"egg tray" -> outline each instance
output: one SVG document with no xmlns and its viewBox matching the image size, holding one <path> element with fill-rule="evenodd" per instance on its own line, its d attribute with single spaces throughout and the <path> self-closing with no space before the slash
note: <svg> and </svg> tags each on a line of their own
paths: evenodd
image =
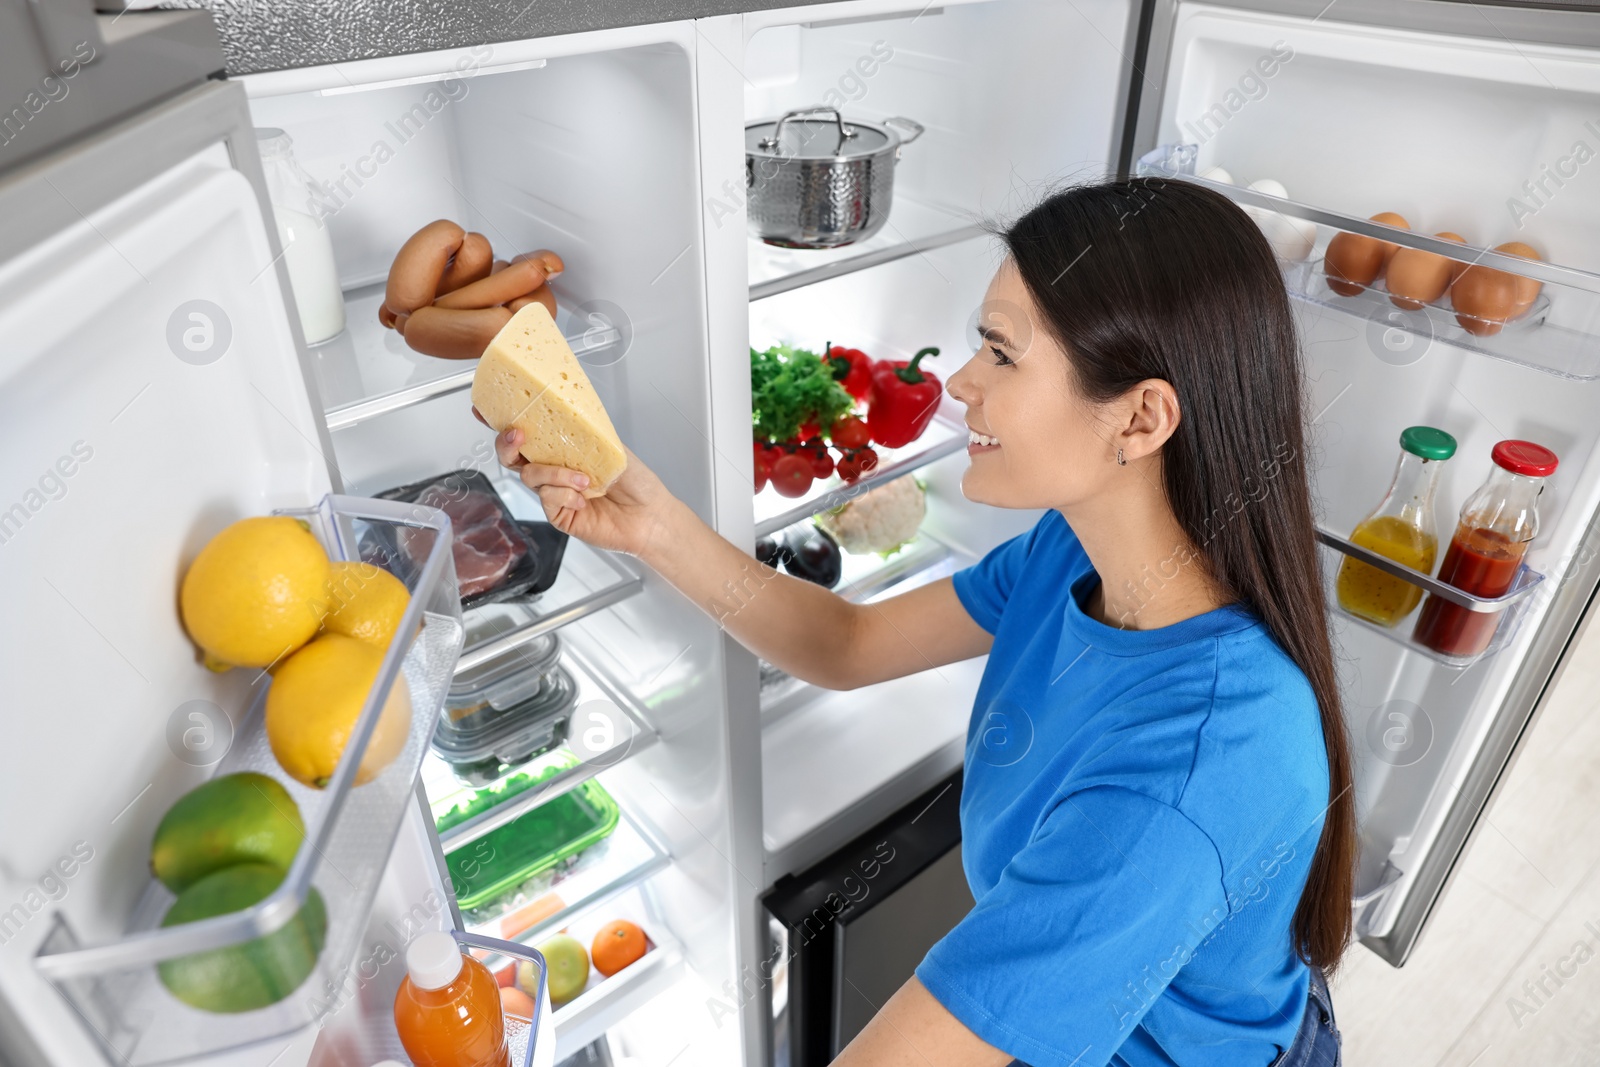
<svg viewBox="0 0 1600 1067">
<path fill-rule="evenodd" d="M 1475 333 L 1462 326 L 1457 316 L 1463 316 L 1450 302 L 1448 288 L 1439 300 L 1424 303 L 1417 309 L 1406 309 L 1395 304 L 1381 278 L 1363 287 L 1360 293 L 1349 295 L 1335 292 L 1329 285 L 1323 269 L 1323 257 L 1318 257 L 1300 266 L 1309 268 L 1313 278 L 1306 279 L 1305 293 L 1323 303 L 1346 301 L 1368 306 L 1388 317 L 1389 312 L 1405 315 L 1426 316 L 1436 323 L 1443 323 L 1473 339 L 1483 339 L 1496 336 L 1507 330 L 1516 331 L 1536 328 L 1544 323 L 1550 302 L 1543 288 L 1532 304 L 1523 312 L 1498 323 L 1470 315 L 1464 317 L 1487 326 L 1499 325 L 1493 332 Z"/>
</svg>

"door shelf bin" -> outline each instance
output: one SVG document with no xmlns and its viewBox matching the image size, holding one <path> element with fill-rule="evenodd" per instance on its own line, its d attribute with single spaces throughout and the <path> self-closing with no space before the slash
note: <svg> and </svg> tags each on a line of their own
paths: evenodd
<svg viewBox="0 0 1600 1067">
<path fill-rule="evenodd" d="M 345 1067 L 350 1064 L 366 1064 L 389 1060 L 402 1064 L 410 1063 L 395 1027 L 392 1009 L 394 993 L 404 972 L 403 956 L 387 962 L 388 982 L 374 982 L 375 996 L 363 996 L 334 1018 L 320 1034 L 310 1057 L 310 1067 Z M 529 962 L 534 969 L 540 994 L 535 1000 L 534 1020 L 508 1015 L 504 1019 L 512 1063 L 518 1067 L 554 1067 L 556 1040 L 554 1011 L 549 1001 L 546 963 L 540 952 L 527 946 L 469 932 L 449 930 L 462 947 L 479 957 L 492 952 L 501 958 Z"/>
<path fill-rule="evenodd" d="M 1435 341 L 1572 380 L 1590 380 L 1600 377 L 1600 275 L 1553 263 L 1529 260 L 1468 244 L 1456 244 L 1425 233 L 1393 228 L 1379 223 L 1197 176 L 1194 172 L 1198 147 L 1191 144 L 1159 146 L 1139 160 L 1135 171 L 1142 176 L 1184 179 L 1221 193 L 1248 209 L 1275 213 L 1315 224 L 1317 233 L 1310 254 L 1302 261 L 1280 260 L 1288 293 L 1294 299 L 1348 314 L 1369 323 L 1367 341 L 1379 358 L 1402 366 L 1420 360 Z M 1323 272 L 1323 256 L 1328 243 L 1340 231 L 1376 238 L 1466 263 L 1476 263 L 1542 283 L 1535 302 L 1492 335 L 1478 335 L 1463 328 L 1446 294 L 1414 311 L 1393 305 L 1380 279 L 1351 297 L 1330 290 Z M 1406 344 L 1389 343 L 1393 329 L 1420 339 Z"/>
<path fill-rule="evenodd" d="M 1478 597 L 1400 564 L 1319 527 L 1315 533 L 1319 541 L 1336 554 L 1338 562 L 1349 556 L 1470 611 L 1488 613 L 1503 612 L 1501 620 L 1488 646 L 1481 652 L 1468 656 L 1454 656 L 1438 652 L 1412 639 L 1411 634 L 1421 610 L 1420 606 L 1391 627 L 1385 627 L 1348 612 L 1338 605 L 1335 586 L 1339 564 L 1324 569 L 1329 608 L 1351 622 L 1378 633 L 1412 651 L 1450 668 L 1461 669 L 1499 651 L 1514 635 L 1535 594 L 1542 586 L 1545 576 L 1522 563 L 1510 591 L 1498 598 Z"/>
<path fill-rule="evenodd" d="M 444 513 L 432 508 L 330 495 L 315 509 L 280 512 L 306 521 L 334 559 L 360 559 L 361 549 L 379 527 L 405 528 L 428 549 L 418 566 L 394 571 L 412 593 L 398 633 L 389 650 L 327 789 L 319 790 L 298 783 L 281 770 L 266 739 L 263 720 L 266 685 L 254 687 L 252 702 L 215 774 L 256 771 L 281 781 L 298 807 L 306 827 L 306 838 L 280 886 L 264 900 L 242 911 L 163 929 L 158 925 L 175 897 L 151 878 L 120 940 L 89 944 L 61 922 L 36 958 L 36 967 L 60 989 L 121 1063 L 141 1067 L 211 1054 L 316 1026 L 333 1006 L 322 994 L 339 986 L 362 939 L 371 905 L 406 806 L 415 803 L 414 787 L 463 639 L 459 602 Z M 326 910 L 326 940 L 308 976 L 287 996 L 265 1008 L 219 1015 L 192 1007 L 172 995 L 158 978 L 157 962 L 240 944 L 269 934 L 289 924 L 314 889 Z M 398 676 L 409 688 L 412 711 L 404 748 L 375 779 L 357 786 L 354 778 L 390 689 Z"/>
</svg>

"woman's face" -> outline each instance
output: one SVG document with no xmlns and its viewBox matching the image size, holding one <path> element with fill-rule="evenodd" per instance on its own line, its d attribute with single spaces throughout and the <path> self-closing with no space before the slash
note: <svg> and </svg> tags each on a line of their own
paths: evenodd
<svg viewBox="0 0 1600 1067">
<path fill-rule="evenodd" d="M 946 383 L 950 396 L 966 405 L 970 463 L 961 483 L 964 496 L 973 501 L 1008 508 L 1065 508 L 1098 493 L 1116 466 L 1111 427 L 1094 405 L 1079 397 L 1067 357 L 1045 327 L 1014 265 L 1008 258 L 989 284 L 979 323 L 983 345 Z"/>
</svg>

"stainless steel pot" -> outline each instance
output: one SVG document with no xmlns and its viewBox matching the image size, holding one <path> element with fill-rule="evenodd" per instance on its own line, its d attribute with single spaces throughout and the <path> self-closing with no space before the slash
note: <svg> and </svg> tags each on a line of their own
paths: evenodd
<svg viewBox="0 0 1600 1067">
<path fill-rule="evenodd" d="M 866 122 L 845 122 L 837 108 L 821 106 L 788 111 L 782 118 L 746 124 L 748 232 L 769 244 L 794 248 L 834 248 L 870 238 L 887 222 L 892 201 L 894 170 L 901 146 L 918 138 L 925 127 L 905 117 L 889 117 L 882 125 Z M 804 117 L 831 114 L 831 118 Z"/>
</svg>

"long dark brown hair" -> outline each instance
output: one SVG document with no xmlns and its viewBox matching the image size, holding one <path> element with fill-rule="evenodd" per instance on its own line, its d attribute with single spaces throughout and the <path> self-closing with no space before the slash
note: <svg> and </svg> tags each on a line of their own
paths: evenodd
<svg viewBox="0 0 1600 1067">
<path fill-rule="evenodd" d="M 1144 379 L 1161 378 L 1175 387 L 1181 408 L 1179 425 L 1160 453 L 1165 496 L 1213 581 L 1224 595 L 1254 611 L 1308 680 L 1319 706 L 1329 774 L 1329 806 L 1291 929 L 1299 958 L 1332 973 L 1349 941 L 1356 843 L 1352 766 L 1329 637 L 1305 455 L 1303 372 L 1294 318 L 1273 250 L 1249 216 L 1225 196 L 1192 183 L 1138 177 L 1056 191 L 1000 233 L 1047 330 L 1066 350 L 1078 391 L 1091 402 L 1111 401 Z"/>
</svg>

